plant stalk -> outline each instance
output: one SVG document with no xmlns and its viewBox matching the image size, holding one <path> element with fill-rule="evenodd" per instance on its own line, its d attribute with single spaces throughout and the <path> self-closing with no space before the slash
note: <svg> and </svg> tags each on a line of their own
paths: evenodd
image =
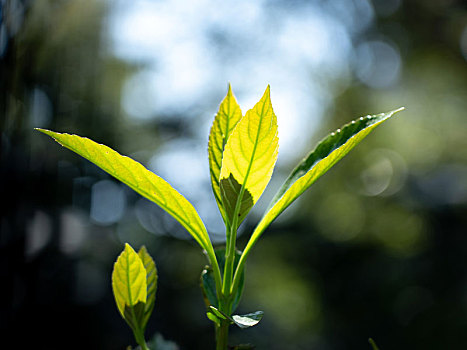
<svg viewBox="0 0 467 350">
<path fill-rule="evenodd" d="M 139 346 L 140 346 L 141 350 L 149 350 L 149 349 L 146 343 L 144 336 L 139 329 L 138 330 L 134 331 L 136 330 L 133 331 L 135 339 Z"/>
<path fill-rule="evenodd" d="M 224 273 L 223 288 L 222 292 L 224 297 L 230 297 L 231 291 L 231 287 L 233 275 L 234 263 L 235 257 L 236 235 L 237 221 L 235 217 L 232 226 L 227 228 L 227 238 Z M 231 310 L 226 310 L 229 312 Z"/>
<path fill-rule="evenodd" d="M 221 319 L 220 321 L 220 325 L 218 327 L 216 324 L 216 350 L 227 350 L 228 348 L 228 334 L 230 321 Z"/>
</svg>

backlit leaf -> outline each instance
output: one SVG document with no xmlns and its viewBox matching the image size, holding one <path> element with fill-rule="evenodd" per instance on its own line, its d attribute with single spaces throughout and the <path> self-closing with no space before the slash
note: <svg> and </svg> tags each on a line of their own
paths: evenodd
<svg viewBox="0 0 467 350">
<path fill-rule="evenodd" d="M 154 308 L 157 286 L 157 271 L 156 266 L 152 258 L 149 254 L 145 246 L 142 246 L 138 252 L 138 254 L 145 268 L 146 272 L 147 294 L 147 298 L 144 310 L 144 316 L 142 326 L 144 330 Z"/>
<path fill-rule="evenodd" d="M 146 198 L 152 201 L 168 212 L 171 215 L 187 230 L 204 249 L 212 251 L 212 246 L 206 229 L 198 214 L 190 202 L 173 188 L 167 182 L 144 167 L 144 166 L 128 157 L 121 155 L 107 146 L 97 143 L 87 138 L 74 135 L 58 133 L 42 129 L 36 129 L 50 136 L 63 146 L 75 152 L 90 161 L 134 190 Z"/>
<path fill-rule="evenodd" d="M 272 107 L 270 97 L 270 90 L 268 86 L 261 100 L 240 120 L 227 141 L 223 155 L 222 165 L 220 175 L 220 190 L 223 205 L 226 211 L 228 221 L 232 224 L 236 222 L 238 226 L 248 213 L 251 208 L 257 201 L 263 192 L 269 181 L 278 155 L 278 143 L 277 120 Z"/>
<path fill-rule="evenodd" d="M 320 177 L 325 173 L 370 133 L 373 129 L 404 108 L 401 108 L 393 111 L 372 116 L 362 117 L 348 124 L 329 135 L 319 143 L 317 147 L 295 168 L 278 192 L 270 204 L 269 209 L 263 217 L 258 225 L 255 229 L 244 251 L 245 258 L 251 248 L 268 225 Z"/>
<path fill-rule="evenodd" d="M 222 157 L 225 146 L 230 135 L 242 117 L 242 113 L 229 84 L 227 95 L 221 103 L 218 112 L 215 117 L 210 133 L 209 138 L 208 149 L 210 170 L 211 182 L 213 191 L 218 205 L 224 221 L 226 220 L 221 198 L 219 184 L 219 179 L 222 162 Z"/>
<path fill-rule="evenodd" d="M 128 311 L 125 311 L 126 308 L 130 310 L 136 306 L 139 302 L 145 304 L 147 300 L 147 291 L 146 272 L 142 260 L 129 244 L 125 244 L 124 251 L 120 254 L 115 263 L 112 274 L 112 288 L 117 306 L 123 318 L 127 319 Z"/>
</svg>

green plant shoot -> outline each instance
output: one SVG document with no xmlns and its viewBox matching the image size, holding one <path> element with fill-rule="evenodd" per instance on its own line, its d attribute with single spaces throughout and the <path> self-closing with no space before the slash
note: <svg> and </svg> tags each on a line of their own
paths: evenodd
<svg viewBox="0 0 467 350">
<path fill-rule="evenodd" d="M 253 232 L 243 251 L 237 251 L 236 240 L 238 227 L 261 196 L 270 180 L 278 155 L 278 132 L 277 119 L 272 107 L 269 85 L 257 104 L 243 115 L 229 84 L 227 95 L 221 103 L 210 131 L 208 149 L 211 182 L 214 196 L 226 227 L 226 248 L 214 250 L 206 228 L 192 204 L 164 180 L 148 170 L 141 164 L 105 146 L 83 137 L 40 129 L 36 129 L 53 138 L 62 145 L 87 159 L 169 213 L 183 226 L 206 253 L 209 265 L 202 271 L 201 285 L 207 309 L 207 316 L 215 325 L 217 350 L 226 350 L 228 346 L 228 331 L 231 324 L 246 328 L 256 325 L 264 315 L 260 310 L 242 316 L 233 314 L 241 298 L 244 280 L 244 267 L 251 250 L 267 227 L 296 199 L 377 127 L 403 108 L 384 113 L 359 118 L 328 135 L 295 168 L 274 197 L 267 210 Z M 144 248 L 137 254 L 127 245 L 115 265 L 113 276 L 113 288 L 119 311 L 132 329 L 141 348 L 145 349 L 144 330 L 153 308 L 157 278 L 152 260 Z"/>
<path fill-rule="evenodd" d="M 154 307 L 157 284 L 157 271 L 154 261 L 143 245 L 137 254 L 129 244 L 125 244 L 125 248 L 115 262 L 112 274 L 112 287 L 117 307 L 121 315 L 133 331 L 135 339 L 143 350 L 148 350 L 144 336 L 145 329 Z"/>
</svg>

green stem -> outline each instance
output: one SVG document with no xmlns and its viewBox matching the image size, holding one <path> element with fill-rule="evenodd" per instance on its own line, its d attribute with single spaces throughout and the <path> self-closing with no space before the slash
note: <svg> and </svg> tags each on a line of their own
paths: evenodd
<svg viewBox="0 0 467 350">
<path fill-rule="evenodd" d="M 131 326 L 136 341 L 140 346 L 142 350 L 149 350 L 145 341 L 144 333 L 144 329 L 140 328 L 138 323 L 136 320 L 136 314 L 133 306 L 131 309 L 132 317 L 135 322 L 134 326 Z"/>
<path fill-rule="evenodd" d="M 236 287 L 233 289 L 232 281 L 234 273 L 233 269 L 235 257 L 235 252 L 236 236 L 239 223 L 238 221 L 240 214 L 241 205 L 244 194 L 246 190 L 246 186 L 252 167 L 257 148 L 263 118 L 261 117 L 259 121 L 259 125 L 254 144 L 250 160 L 243 181 L 236 203 L 230 227 L 230 236 L 227 236 L 227 243 L 228 252 L 226 248 L 226 261 L 223 290 L 224 296 L 230 297 L 234 292 Z M 262 116 L 264 112 L 265 103 L 263 103 L 261 114 Z"/>
<path fill-rule="evenodd" d="M 222 292 L 224 297 L 230 298 L 231 290 L 231 286 L 233 275 L 235 257 L 236 235 L 237 221 L 235 217 L 231 226 L 227 227 L 227 240 L 225 256 L 225 262 L 224 273 L 223 288 Z M 229 313 L 230 315 L 230 310 L 227 310 Z"/>
<path fill-rule="evenodd" d="M 216 350 L 227 350 L 228 346 L 228 341 L 229 321 L 227 320 L 220 320 L 220 325 L 216 326 Z"/>
<path fill-rule="evenodd" d="M 132 320 L 134 324 L 133 326 L 129 323 L 134 335 L 136 341 L 140 346 L 142 350 L 149 350 L 145 341 L 144 334 L 144 329 L 141 329 L 139 324 L 138 323 L 137 319 L 134 305 L 130 305 Z M 130 271 L 128 268 L 126 272 L 128 291 L 128 296 L 130 301 L 134 299 L 132 297 L 131 288 L 132 282 L 130 276 Z M 127 266 L 130 266 L 129 256 L 127 254 Z"/>
<path fill-rule="evenodd" d="M 247 244 L 242 253 L 235 271 L 233 278 L 233 280 L 230 291 L 232 292 L 238 288 L 242 272 L 248 256 L 252 248 L 253 247 L 263 231 L 266 229 L 267 225 L 265 227 L 264 225 L 260 226 L 262 222 L 262 219 L 255 229 Z"/>
<path fill-rule="evenodd" d="M 139 344 L 142 350 L 149 350 L 148 346 L 147 345 L 143 335 L 139 332 L 134 331 L 134 334 L 136 342 Z"/>
<path fill-rule="evenodd" d="M 210 262 L 213 269 L 214 277 L 216 286 L 216 290 L 218 298 L 220 298 L 222 294 L 222 279 L 218 262 L 213 248 L 212 245 L 209 245 L 208 249 L 206 249 L 207 254 Z"/>
</svg>

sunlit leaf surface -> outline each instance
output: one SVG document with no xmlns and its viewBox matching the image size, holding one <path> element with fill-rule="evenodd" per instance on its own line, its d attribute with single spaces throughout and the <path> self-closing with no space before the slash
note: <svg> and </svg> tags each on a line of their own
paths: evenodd
<svg viewBox="0 0 467 350">
<path fill-rule="evenodd" d="M 245 249 L 246 254 L 268 225 L 320 177 L 324 174 L 379 125 L 404 108 L 401 108 L 396 110 L 376 115 L 359 118 L 332 133 L 320 142 L 317 146 L 292 172 L 278 192 L 270 204 L 269 209 L 255 229 Z"/>
<path fill-rule="evenodd" d="M 278 154 L 278 141 L 277 120 L 272 107 L 270 97 L 270 90 L 268 86 L 261 100 L 242 118 L 233 131 L 228 140 L 224 151 L 220 176 L 220 187 L 222 200 L 229 222 L 232 223 L 235 215 L 238 219 L 237 224 L 241 222 L 262 194 L 270 179 Z"/>
<path fill-rule="evenodd" d="M 143 329 L 144 329 L 154 308 L 157 286 L 157 271 L 156 266 L 153 259 L 149 254 L 145 246 L 142 246 L 138 252 L 138 254 L 143 264 L 146 271 L 147 294 L 147 298 L 144 310 L 144 316 L 142 325 Z"/>
<path fill-rule="evenodd" d="M 242 117 L 242 113 L 229 84 L 228 93 L 220 105 L 219 110 L 215 117 L 213 124 L 210 131 L 208 148 L 210 171 L 211 181 L 214 194 L 221 213 L 225 222 L 225 212 L 223 208 L 220 192 L 219 181 L 223 152 L 228 139 L 235 127 Z"/>
<path fill-rule="evenodd" d="M 146 303 L 147 297 L 147 292 L 146 271 L 142 261 L 138 255 L 129 244 L 125 244 L 125 248 L 118 258 L 114 266 L 112 277 L 112 287 L 117 306 L 122 316 L 126 319 L 125 314 L 125 307 L 133 307 L 140 303 Z"/>
<path fill-rule="evenodd" d="M 208 249 L 211 244 L 208 234 L 204 225 L 192 204 L 172 187 L 164 180 L 147 169 L 142 165 L 128 157 L 121 155 L 107 146 L 97 143 L 87 138 L 63 133 L 58 133 L 42 129 L 36 129 L 53 138 L 63 146 L 77 153 L 95 164 L 108 173 L 124 183 L 143 196 L 157 204 L 171 215 L 187 229 L 187 230 L 204 249 Z"/>
</svg>

